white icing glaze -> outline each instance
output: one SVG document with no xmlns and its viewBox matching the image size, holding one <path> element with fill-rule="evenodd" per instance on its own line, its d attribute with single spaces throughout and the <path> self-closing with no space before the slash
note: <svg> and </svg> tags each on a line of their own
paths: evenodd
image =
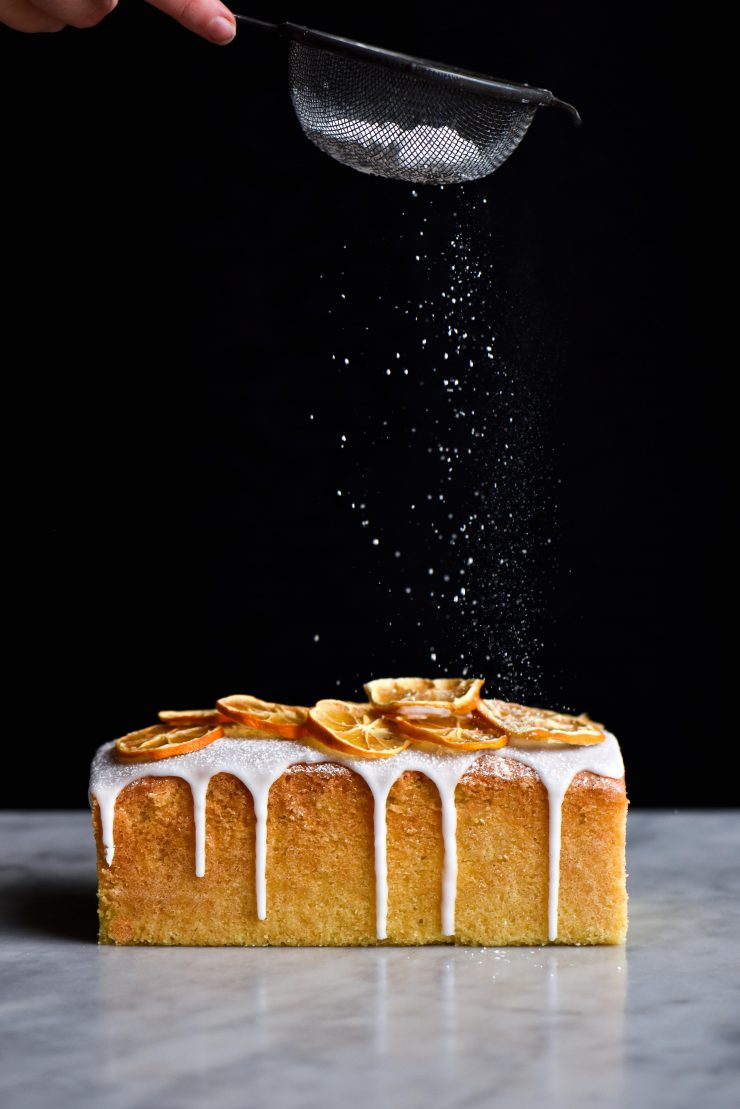
<svg viewBox="0 0 740 1109">
<path fill-rule="evenodd" d="M 190 780 L 191 791 L 193 796 L 195 836 L 195 871 L 196 877 L 203 877 L 205 873 L 205 844 L 206 822 L 206 798 L 208 787 L 208 780 L 200 777 Z"/>
<path fill-rule="evenodd" d="M 100 806 L 102 837 L 108 867 L 112 864 L 115 852 L 113 823 L 117 796 L 127 784 L 145 777 L 177 777 L 188 782 L 193 796 L 195 831 L 195 874 L 204 877 L 206 865 L 206 799 L 209 781 L 217 773 L 233 774 L 252 794 L 256 818 L 255 881 L 258 919 L 265 920 L 267 911 L 266 868 L 268 799 L 270 788 L 291 765 L 334 763 L 354 771 L 366 782 L 373 796 L 376 888 L 376 938 L 387 938 L 388 890 L 386 848 L 387 835 L 386 804 L 391 787 L 405 771 L 420 771 L 436 784 L 441 799 L 444 858 L 441 895 L 442 933 L 454 936 L 457 865 L 455 789 L 462 776 L 482 753 L 425 752 L 413 747 L 389 759 L 367 760 L 325 755 L 299 743 L 282 740 L 245 740 L 221 739 L 197 752 L 147 764 L 122 765 L 114 762 L 111 743 L 98 750 L 92 765 L 90 793 Z M 549 881 L 548 926 L 550 941 L 557 939 L 557 922 L 562 801 L 572 780 L 582 769 L 606 777 L 621 778 L 624 772 L 619 745 L 609 733 L 604 743 L 590 747 L 572 747 L 559 749 L 501 748 L 496 755 L 524 763 L 537 773 L 547 790 L 549 803 Z"/>
</svg>

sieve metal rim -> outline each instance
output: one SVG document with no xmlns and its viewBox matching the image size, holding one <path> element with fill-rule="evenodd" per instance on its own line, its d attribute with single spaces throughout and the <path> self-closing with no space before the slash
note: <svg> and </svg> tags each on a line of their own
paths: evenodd
<svg viewBox="0 0 740 1109">
<path fill-rule="evenodd" d="M 300 44 L 314 46 L 404 72 L 448 87 L 455 86 L 468 92 L 519 103 L 531 103 L 538 107 L 543 106 L 558 107 L 568 112 L 576 125 L 580 125 L 582 118 L 574 106 L 556 97 L 551 91 L 526 84 L 504 81 L 471 71 L 393 51 L 289 22 L 272 23 L 236 13 L 235 17 L 239 22 L 273 32 Z"/>
</svg>

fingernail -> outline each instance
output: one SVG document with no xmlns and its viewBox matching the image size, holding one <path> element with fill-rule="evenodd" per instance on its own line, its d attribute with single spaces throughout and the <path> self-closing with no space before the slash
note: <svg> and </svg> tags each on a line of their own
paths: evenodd
<svg viewBox="0 0 740 1109">
<path fill-rule="evenodd" d="M 206 30 L 209 37 L 214 43 L 221 44 L 226 44 L 232 41 L 236 34 L 236 25 L 224 17 L 219 16 L 212 19 L 207 26 Z"/>
</svg>

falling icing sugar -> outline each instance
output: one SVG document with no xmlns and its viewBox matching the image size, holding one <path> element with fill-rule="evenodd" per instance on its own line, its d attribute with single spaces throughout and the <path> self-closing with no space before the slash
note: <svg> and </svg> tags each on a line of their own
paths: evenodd
<svg viewBox="0 0 740 1109">
<path fill-rule="evenodd" d="M 488 234 L 485 199 L 456 190 L 451 204 L 440 204 L 438 191 L 414 192 L 403 208 L 402 241 L 407 259 L 417 259 L 410 271 L 398 257 L 399 278 L 370 298 L 362 288 L 346 289 L 352 326 L 343 328 L 352 367 L 351 379 L 340 368 L 345 351 L 337 352 L 337 389 L 346 391 L 348 411 L 357 389 L 370 389 L 381 399 L 366 412 L 352 408 L 352 460 L 341 458 L 342 495 L 337 504 L 373 551 L 372 572 L 377 572 L 378 611 L 385 626 L 403 631 L 391 642 L 407 645 L 409 626 L 416 629 L 412 650 L 385 651 L 377 666 L 402 673 L 423 671 L 420 651 L 438 673 L 489 674 L 489 691 L 506 699 L 530 703 L 557 700 L 541 668 L 542 634 L 547 625 L 546 589 L 550 587 L 559 529 L 555 501 L 557 489 L 550 471 L 546 385 L 547 370 L 520 306 L 500 287 Z"/>
<path fill-rule="evenodd" d="M 359 760 L 326 755 L 298 743 L 282 740 L 239 740 L 221 739 L 199 751 L 166 760 L 166 764 L 121 765 L 114 761 L 112 743 L 99 748 L 91 769 L 90 795 L 99 805 L 102 837 L 107 866 L 112 866 L 115 854 L 114 827 L 115 804 L 120 791 L 134 781 L 154 777 L 177 777 L 187 782 L 192 792 L 195 829 L 195 873 L 198 878 L 206 874 L 206 801 L 209 782 L 216 774 L 230 774 L 240 781 L 252 795 L 256 819 L 255 882 L 258 919 L 267 919 L 267 819 L 270 787 L 292 766 L 338 765 L 357 773 L 367 784 L 373 797 L 376 892 L 376 935 L 379 940 L 387 939 L 388 882 L 387 877 L 387 799 L 393 785 L 405 771 L 421 772 L 437 786 L 441 801 L 444 856 L 441 892 L 442 934 L 454 936 L 457 875 L 457 857 L 455 789 L 465 773 L 482 755 L 478 752 L 432 754 L 412 747 L 387 760 Z M 560 848 L 562 803 L 569 786 L 579 772 L 586 771 L 609 778 L 622 778 L 624 770 L 617 740 L 608 732 L 604 742 L 595 746 L 546 749 L 506 747 L 487 757 L 515 760 L 536 771 L 547 791 L 549 804 L 549 872 L 548 935 L 552 942 L 557 936 Z"/>
</svg>

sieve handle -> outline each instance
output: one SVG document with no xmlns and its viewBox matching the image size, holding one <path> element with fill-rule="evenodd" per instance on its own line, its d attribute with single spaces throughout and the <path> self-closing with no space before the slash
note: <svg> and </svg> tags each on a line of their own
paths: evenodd
<svg viewBox="0 0 740 1109">
<path fill-rule="evenodd" d="M 234 11 L 234 19 L 240 23 L 249 23 L 251 27 L 258 27 L 264 31 L 280 31 L 281 23 L 268 23 L 266 19 L 255 19 L 254 16 L 242 16 L 241 12 Z"/>
<path fill-rule="evenodd" d="M 279 34 L 286 38 L 321 45 L 339 46 L 345 44 L 363 46 L 327 33 L 313 30 L 300 25 L 289 22 L 274 23 L 239 13 L 233 13 L 238 22 L 263 30 Z"/>
<path fill-rule="evenodd" d="M 465 91 L 498 97 L 521 103 L 531 103 L 537 106 L 555 106 L 567 111 L 576 126 L 581 124 L 580 114 L 572 105 L 556 97 L 548 90 L 493 78 L 366 44 L 289 22 L 273 23 L 235 12 L 236 21 L 250 26 L 275 33 L 294 41 L 331 50 L 337 53 L 401 70 L 412 74 L 456 84 Z"/>
<path fill-rule="evenodd" d="M 235 18 L 238 22 L 250 25 L 258 28 L 275 32 L 279 32 L 281 25 L 265 21 L 238 13 L 234 13 Z"/>
</svg>

